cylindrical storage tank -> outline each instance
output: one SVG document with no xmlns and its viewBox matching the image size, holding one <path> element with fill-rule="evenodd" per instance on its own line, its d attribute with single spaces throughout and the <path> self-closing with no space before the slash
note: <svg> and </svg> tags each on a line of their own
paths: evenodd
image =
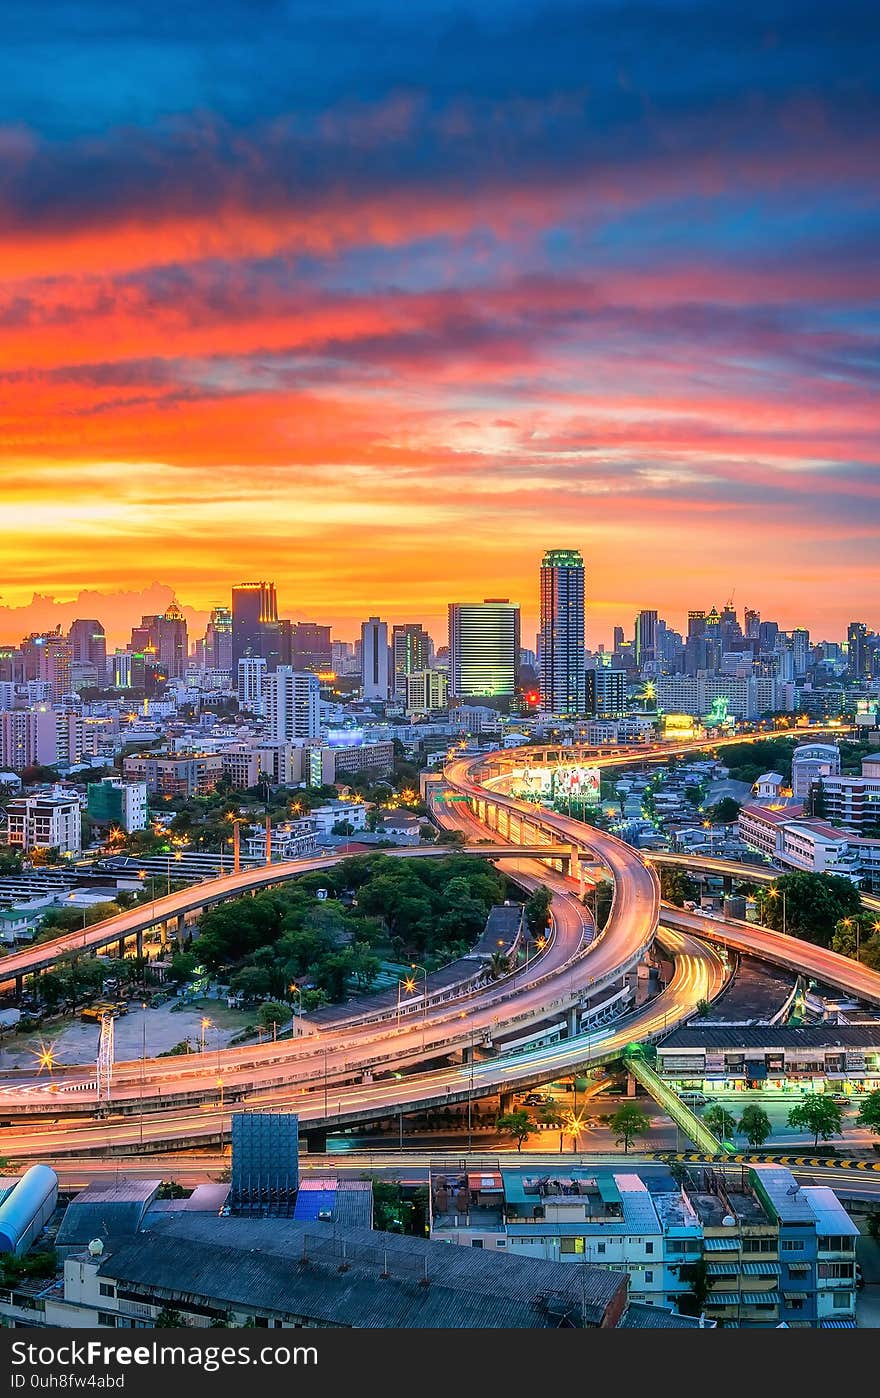
<svg viewBox="0 0 880 1398">
<path fill-rule="evenodd" d="M 51 1217 L 57 1205 L 58 1180 L 54 1171 L 46 1165 L 38 1164 L 29 1168 L 0 1206 L 0 1253 L 22 1254 L 27 1250 Z"/>
</svg>

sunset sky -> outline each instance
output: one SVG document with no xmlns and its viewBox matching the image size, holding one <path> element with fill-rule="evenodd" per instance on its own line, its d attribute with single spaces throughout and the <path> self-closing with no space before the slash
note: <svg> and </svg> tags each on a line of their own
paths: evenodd
<svg viewBox="0 0 880 1398">
<path fill-rule="evenodd" d="M 14 640 L 57 613 L 98 615 L 119 640 L 145 599 L 173 592 L 199 616 L 241 579 L 274 578 L 284 615 L 330 622 L 348 639 L 364 615 L 427 620 L 441 642 L 447 601 L 506 595 L 523 605 L 525 642 L 537 611 L 537 569 L 545 547 L 579 546 L 588 564 L 588 645 L 651 605 L 680 627 L 688 606 L 752 605 L 781 623 L 839 639 L 853 617 L 880 627 L 880 6 L 870 0 L 636 0 L 502 0 L 334 0 L 169 5 L 62 1 L 4 6 L 0 66 L 0 641 Z"/>
</svg>

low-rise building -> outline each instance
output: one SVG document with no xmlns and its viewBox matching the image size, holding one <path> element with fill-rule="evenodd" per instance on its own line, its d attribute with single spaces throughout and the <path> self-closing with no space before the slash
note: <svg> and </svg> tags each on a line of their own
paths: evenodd
<svg viewBox="0 0 880 1398">
<path fill-rule="evenodd" d="M 20 849 L 25 855 L 39 849 L 56 849 L 67 856 L 81 852 L 81 808 L 77 799 L 54 794 L 23 796 L 10 800 L 7 806 L 7 842 L 10 847 Z"/>
<path fill-rule="evenodd" d="M 116 826 L 128 833 L 148 828 L 148 791 L 146 782 L 124 781 L 115 777 L 107 777 L 96 783 L 90 783 L 88 787 L 87 812 L 90 818 L 101 824 Z"/>
</svg>

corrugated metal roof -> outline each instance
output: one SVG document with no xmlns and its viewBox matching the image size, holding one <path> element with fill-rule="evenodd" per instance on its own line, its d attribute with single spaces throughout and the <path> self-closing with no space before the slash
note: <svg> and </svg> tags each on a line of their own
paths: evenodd
<svg viewBox="0 0 880 1398">
<path fill-rule="evenodd" d="M 880 1048 L 880 1020 L 875 1024 L 780 1026 L 702 1027 L 698 1024 L 676 1029 L 665 1038 L 660 1048 L 661 1053 L 675 1048 L 760 1049 L 770 1050 L 828 1048 Z"/>
<path fill-rule="evenodd" d="M 99 1271 L 141 1294 L 157 1292 L 173 1300 L 195 1295 L 221 1308 L 237 1308 L 278 1317 L 295 1316 L 354 1327 L 524 1328 L 579 1324 L 583 1295 L 588 1325 L 600 1323 L 610 1302 L 626 1294 L 627 1277 L 606 1269 L 504 1255 L 363 1229 L 321 1231 L 321 1224 L 304 1225 L 293 1219 L 227 1219 L 185 1214 L 158 1219 L 149 1233 L 113 1244 Z"/>
<path fill-rule="evenodd" d="M 817 1234 L 824 1235 L 859 1236 L 859 1230 L 831 1188 L 827 1186 L 810 1186 L 802 1188 L 802 1193 L 815 1220 Z"/>
<path fill-rule="evenodd" d="M 618 1328 L 651 1329 L 681 1329 L 685 1328 L 696 1329 L 702 1328 L 698 1318 L 679 1315 L 663 1307 L 637 1303 L 630 1303 L 624 1316 L 621 1320 Z"/>
</svg>

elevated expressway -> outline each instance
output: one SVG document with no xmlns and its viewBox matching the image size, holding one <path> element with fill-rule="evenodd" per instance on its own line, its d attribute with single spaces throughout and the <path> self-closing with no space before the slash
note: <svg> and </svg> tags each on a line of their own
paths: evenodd
<svg viewBox="0 0 880 1398">
<path fill-rule="evenodd" d="M 661 1036 L 720 990 L 726 976 L 725 962 L 700 939 L 724 940 L 721 923 L 697 918 L 682 929 L 679 909 L 669 909 L 661 936 L 675 959 L 675 975 L 666 990 L 633 1015 L 607 1028 L 575 1033 L 577 1005 L 636 966 L 656 936 L 660 915 L 659 880 L 637 851 L 604 832 L 497 791 L 486 758 L 476 763 L 461 759 L 447 766 L 444 786 L 458 797 L 459 809 L 436 810 L 444 824 L 496 833 L 514 847 L 471 846 L 473 855 L 517 858 L 512 875 L 525 889 L 546 882 L 552 889 L 556 934 L 544 961 L 519 970 L 505 982 L 449 1004 L 422 1004 L 421 1022 L 360 1023 L 258 1048 L 224 1050 L 187 1060 L 149 1060 L 117 1065 L 111 1102 L 102 1104 L 103 1120 L 75 1120 L 74 1092 L 85 1085 L 75 1072 L 63 1076 L 52 1101 L 19 1103 L 31 1118 L 27 1130 L 8 1124 L 0 1145 L 13 1158 L 44 1158 L 215 1144 L 227 1138 L 232 1102 L 296 1109 L 316 1149 L 327 1131 L 427 1107 L 461 1102 L 539 1084 L 561 1072 L 618 1057 L 629 1043 Z M 266 887 L 335 861 L 328 859 L 256 870 L 198 886 L 137 912 L 145 927 L 173 914 L 258 886 Z M 582 857 L 605 865 L 615 885 L 612 906 L 603 934 L 594 940 L 574 880 L 522 855 L 528 850 L 572 867 L 572 845 Z M 514 1025 L 545 1022 L 555 1013 L 568 1015 L 569 1038 L 521 1053 L 478 1060 L 474 1048 Z M 0 1116 L 15 1116 L 15 1104 L 0 1085 Z M 422 1063 L 428 1069 L 402 1077 L 395 1069 Z M 395 857 L 430 857 L 430 852 L 404 850 Z M 55 1121 L 37 1126 L 40 1105 Z M 752 953 L 762 955 L 750 926 Z"/>
<path fill-rule="evenodd" d="M 765 864 L 755 864 L 709 856 L 699 853 L 675 853 L 663 851 L 649 851 L 644 856 L 653 864 L 668 867 L 676 867 L 722 878 L 726 881 L 750 882 L 768 886 L 786 874 L 797 872 L 793 869 L 776 868 Z M 863 893 L 861 895 L 862 903 L 866 910 L 880 912 L 880 895 Z"/>
</svg>

